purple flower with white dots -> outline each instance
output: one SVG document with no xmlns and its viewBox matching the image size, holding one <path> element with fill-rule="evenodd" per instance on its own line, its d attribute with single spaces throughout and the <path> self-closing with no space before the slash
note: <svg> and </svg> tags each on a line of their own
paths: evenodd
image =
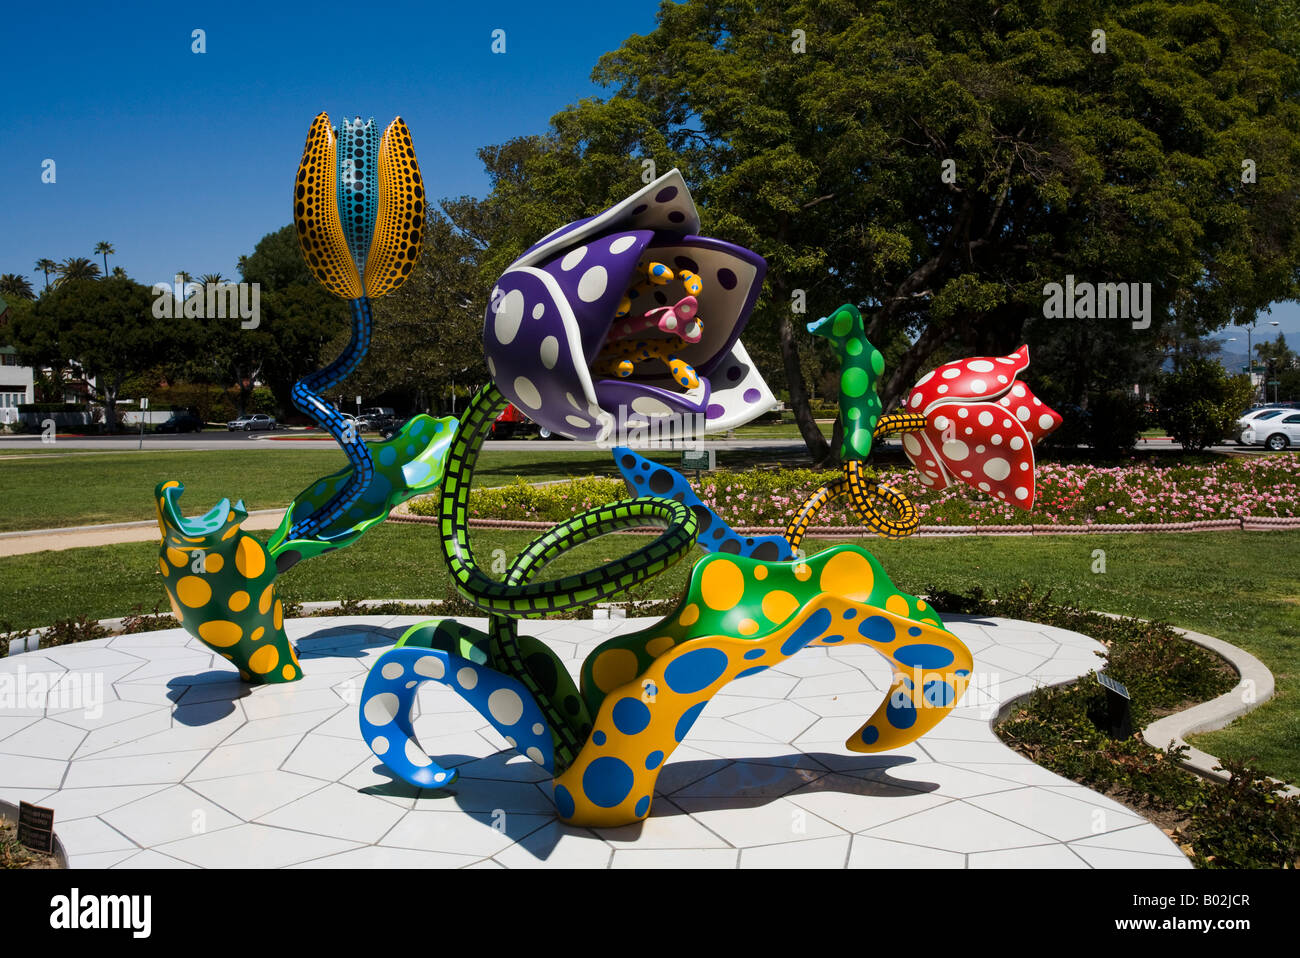
<svg viewBox="0 0 1300 958">
<path fill-rule="evenodd" d="M 776 405 L 775 398 L 739 340 L 759 294 L 767 263 L 756 253 L 723 241 L 697 235 L 700 219 L 680 172 L 673 170 L 601 214 L 562 226 L 529 249 L 496 281 L 485 317 L 484 345 L 489 371 L 502 394 L 537 424 L 574 439 L 603 440 L 624 427 L 645 428 L 653 437 L 657 419 L 716 433 L 744 424 Z M 677 331 L 673 309 L 684 319 Z"/>
</svg>

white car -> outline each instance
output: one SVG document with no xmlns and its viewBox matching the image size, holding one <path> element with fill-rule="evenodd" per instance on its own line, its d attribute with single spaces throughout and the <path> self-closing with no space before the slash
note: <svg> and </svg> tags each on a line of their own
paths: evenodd
<svg viewBox="0 0 1300 958">
<path fill-rule="evenodd" d="M 1268 417 L 1260 416 L 1250 421 L 1241 437 L 1241 442 L 1246 445 L 1263 445 L 1270 450 L 1279 451 L 1294 445 L 1300 446 L 1300 410 L 1286 409 L 1280 411 L 1281 415 Z"/>
<path fill-rule="evenodd" d="M 1297 411 L 1290 408 L 1263 406 L 1248 411 L 1236 420 L 1236 433 L 1240 444 L 1250 444 L 1243 437 L 1248 428 L 1257 431 L 1256 424 L 1276 420 L 1287 413 Z"/>
</svg>

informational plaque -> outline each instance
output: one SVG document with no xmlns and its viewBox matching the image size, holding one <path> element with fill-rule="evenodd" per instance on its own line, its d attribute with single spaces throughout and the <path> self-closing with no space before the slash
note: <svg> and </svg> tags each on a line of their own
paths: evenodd
<svg viewBox="0 0 1300 958">
<path fill-rule="evenodd" d="M 682 470 L 714 470 L 716 461 L 716 452 L 712 449 L 696 451 L 683 451 L 681 466 Z"/>
<path fill-rule="evenodd" d="M 19 807 L 19 817 L 17 829 L 17 840 L 25 847 L 48 854 L 53 854 L 53 823 L 54 813 L 52 809 L 34 805 L 20 800 Z"/>
</svg>

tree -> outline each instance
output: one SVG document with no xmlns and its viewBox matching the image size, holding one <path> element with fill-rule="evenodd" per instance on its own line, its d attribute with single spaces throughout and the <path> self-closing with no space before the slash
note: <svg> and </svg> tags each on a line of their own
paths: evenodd
<svg viewBox="0 0 1300 958">
<path fill-rule="evenodd" d="M 291 391 L 298 379 L 319 368 L 344 347 L 350 327 L 349 310 L 344 302 L 326 291 L 312 275 L 302 256 L 292 224 L 262 238 L 251 254 L 240 259 L 242 281 L 259 284 L 261 320 L 257 330 L 232 329 L 231 335 L 240 337 L 240 349 L 222 355 L 233 357 L 224 374 L 239 377 L 255 353 L 261 369 L 261 376 L 272 390 L 281 411 L 292 410 Z"/>
<path fill-rule="evenodd" d="M 47 258 L 43 258 L 36 261 L 35 268 L 43 272 L 44 276 L 45 289 L 50 289 L 49 276 L 50 272 L 57 272 L 58 265 L 54 260 Z"/>
<path fill-rule="evenodd" d="M 103 272 L 105 276 L 109 275 L 109 271 L 107 263 L 107 255 L 115 255 L 115 249 L 108 241 L 101 241 L 95 245 L 94 254 L 102 254 L 104 258 L 104 263 Z"/>
<path fill-rule="evenodd" d="M 38 307 L 44 298 L 32 302 L 32 308 L 20 313 L 11 307 L 11 321 L 9 325 L 8 344 L 16 347 L 18 362 L 35 369 L 50 368 L 55 371 L 55 378 L 61 380 L 60 372 L 68 365 L 68 358 L 63 348 L 58 323 L 49 311 L 42 312 Z"/>
<path fill-rule="evenodd" d="M 448 395 L 454 386 L 458 392 L 475 388 L 488 378 L 482 350 L 482 319 L 490 286 L 480 281 L 478 263 L 481 251 L 471 237 L 454 229 L 449 219 L 433 211 L 426 223 L 420 262 L 399 290 L 375 302 L 375 333 L 369 355 L 352 379 L 361 394 L 374 396 L 396 392 L 406 394 L 417 411 L 440 406 L 436 399 Z"/>
<path fill-rule="evenodd" d="M 2 274 L 0 278 L 0 296 L 12 299 L 19 299 L 30 300 L 35 298 L 35 294 L 29 281 L 23 276 L 19 274 Z"/>
<path fill-rule="evenodd" d="M 1295 23 L 1263 21 L 1269 7 L 1242 0 L 1092 2 L 1085 17 L 1066 0 L 940 0 L 922 5 L 906 0 L 689 0 L 661 6 L 657 28 L 601 58 L 592 77 L 615 91 L 606 100 L 587 99 L 555 116 L 547 134 L 482 151 L 493 185 L 482 219 L 494 243 L 486 260 L 499 265 L 556 225 L 594 212 L 638 186 L 642 158 L 682 169 L 702 210 L 704 232 L 750 247 L 769 260 L 768 283 L 750 326 L 776 343 L 799 427 L 816 460 L 833 456 L 808 412 L 803 323 L 848 300 L 863 307 L 873 342 L 904 335 L 911 344 L 881 381 L 882 399 L 893 404 L 946 348 L 969 355 L 1006 353 L 1025 341 L 1088 338 L 1091 359 L 1156 352 L 1158 332 L 1175 310 L 1192 331 L 1210 331 L 1300 292 L 1300 114 Z M 1079 322 L 1044 317 L 1044 287 L 1069 275 L 1091 282 L 1150 282 L 1149 329 L 1135 331 L 1128 316 L 1080 334 Z M 1076 399 L 1117 386 L 1085 375 L 1068 384 Z M 1243 184 L 1243 157 L 1265 173 Z M 1106 52 L 1094 52 L 1094 28 L 1106 31 Z M 799 290 L 807 300 L 807 315 L 791 309 Z M 1063 342 L 1054 351 L 1069 363 L 1071 354 Z"/>
<path fill-rule="evenodd" d="M 105 406 L 106 422 L 110 432 L 116 428 L 116 406 L 121 386 L 131 376 L 160 363 L 171 361 L 189 347 L 189 337 L 177 334 L 177 321 L 153 317 L 151 289 L 127 279 L 110 278 L 99 281 L 66 279 L 36 303 L 30 330 L 15 330 L 16 339 L 21 335 L 20 356 L 42 358 L 58 355 L 81 366 L 87 376 L 95 378 L 97 394 Z"/>
<path fill-rule="evenodd" d="M 1248 375 L 1230 376 L 1218 362 L 1200 358 L 1188 360 L 1179 370 L 1162 375 L 1157 381 L 1154 395 L 1158 410 L 1158 420 L 1174 440 L 1182 444 L 1185 450 L 1198 451 L 1218 442 L 1230 434 L 1235 421 L 1248 406 L 1253 389 Z"/>
<path fill-rule="evenodd" d="M 67 282 L 96 278 L 100 275 L 98 265 L 86 258 L 78 257 L 67 259 L 57 265 L 58 278 L 55 285 L 59 286 Z"/>
<path fill-rule="evenodd" d="M 1272 388 L 1272 394 L 1275 400 L 1283 399 L 1290 400 L 1300 383 L 1300 358 L 1290 349 L 1282 333 L 1275 340 L 1258 343 L 1255 347 L 1257 355 L 1265 365 L 1264 396 L 1266 401 L 1270 395 L 1270 383 L 1277 383 Z"/>
</svg>

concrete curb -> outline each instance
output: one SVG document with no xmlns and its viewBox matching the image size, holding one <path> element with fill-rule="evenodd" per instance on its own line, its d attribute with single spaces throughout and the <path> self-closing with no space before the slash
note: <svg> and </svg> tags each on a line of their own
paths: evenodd
<svg viewBox="0 0 1300 958">
<path fill-rule="evenodd" d="M 1238 672 L 1240 680 L 1233 689 L 1216 698 L 1157 720 L 1141 731 L 1142 740 L 1153 747 L 1166 750 L 1171 742 L 1175 747 L 1184 746 L 1188 748 L 1180 764 L 1204 777 L 1226 782 L 1232 777 L 1226 772 L 1215 768 L 1221 764 L 1217 757 L 1188 745 L 1184 738 L 1188 735 L 1220 729 L 1269 700 L 1275 692 L 1275 680 L 1270 670 L 1257 657 L 1223 640 L 1196 632 L 1171 626 L 1183 638 L 1220 656 Z M 1300 795 L 1300 788 L 1286 784 L 1285 795 Z"/>
<path fill-rule="evenodd" d="M 1023 536 L 1142 533 L 1176 533 L 1230 531 L 1266 531 L 1282 529 L 1300 529 L 1300 517 L 1265 517 L 1245 516 L 1235 519 L 1166 523 L 1055 525 L 921 525 L 913 536 L 918 538 L 984 535 L 989 536 Z M 552 528 L 554 524 L 548 521 L 472 518 L 468 521 L 471 527 L 523 531 L 542 531 Z M 806 532 L 809 537 L 832 538 L 863 538 L 871 533 L 861 526 L 812 526 Z M 405 502 L 404 508 L 394 509 L 389 517 L 390 521 L 413 523 L 438 523 L 439 517 L 412 513 Z M 784 534 L 784 528 L 752 526 L 732 527 L 737 534 L 749 536 Z M 647 526 L 640 528 L 619 530 L 619 534 L 657 534 L 659 527 Z"/>
</svg>

